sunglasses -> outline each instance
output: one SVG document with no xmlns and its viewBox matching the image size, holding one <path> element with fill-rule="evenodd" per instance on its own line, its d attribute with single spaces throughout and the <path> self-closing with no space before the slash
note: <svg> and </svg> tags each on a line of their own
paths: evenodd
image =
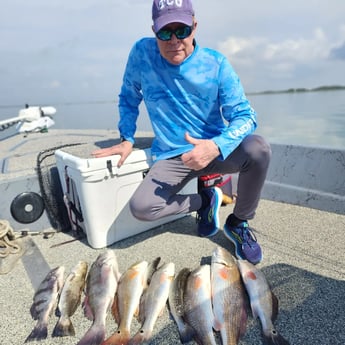
<svg viewBox="0 0 345 345">
<path fill-rule="evenodd" d="M 167 41 L 171 40 L 173 33 L 177 38 L 178 39 L 184 39 L 190 36 L 194 28 L 194 26 L 182 26 L 184 27 L 180 27 L 174 30 L 170 29 L 162 29 L 157 32 L 156 35 L 157 38 L 163 41 Z"/>
</svg>

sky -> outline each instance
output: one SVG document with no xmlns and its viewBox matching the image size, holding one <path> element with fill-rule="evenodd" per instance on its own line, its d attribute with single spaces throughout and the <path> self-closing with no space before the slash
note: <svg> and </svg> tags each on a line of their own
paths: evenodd
<svg viewBox="0 0 345 345">
<path fill-rule="evenodd" d="M 110 0 L 2 0 L 0 15 L 0 108 L 26 104 L 35 104 L 116 101 L 119 93 L 128 53 L 135 41 L 145 36 L 152 36 L 151 0 L 126 1 Z M 198 24 L 196 39 L 200 46 L 216 49 L 226 55 L 238 75 L 247 93 L 262 91 L 304 87 L 311 88 L 323 85 L 345 85 L 345 0 L 339 0 L 288 0 L 237 0 L 193 0 Z"/>
</svg>

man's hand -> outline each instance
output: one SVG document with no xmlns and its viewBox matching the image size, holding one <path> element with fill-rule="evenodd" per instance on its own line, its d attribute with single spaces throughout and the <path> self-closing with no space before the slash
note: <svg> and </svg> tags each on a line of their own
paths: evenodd
<svg viewBox="0 0 345 345">
<path fill-rule="evenodd" d="M 195 147 L 189 152 L 185 153 L 181 156 L 182 160 L 186 166 L 194 170 L 200 170 L 207 166 L 209 163 L 219 156 L 220 153 L 218 147 L 212 140 L 208 139 L 196 139 L 190 136 L 189 133 L 185 133 L 185 139 L 191 144 Z"/>
<path fill-rule="evenodd" d="M 119 160 L 117 165 L 118 167 L 122 166 L 124 162 L 129 155 L 132 151 L 133 149 L 133 145 L 130 141 L 125 141 L 121 142 L 121 143 L 108 148 L 101 149 L 91 152 L 92 156 L 96 158 L 105 157 L 112 155 L 121 155 L 120 160 Z"/>
</svg>

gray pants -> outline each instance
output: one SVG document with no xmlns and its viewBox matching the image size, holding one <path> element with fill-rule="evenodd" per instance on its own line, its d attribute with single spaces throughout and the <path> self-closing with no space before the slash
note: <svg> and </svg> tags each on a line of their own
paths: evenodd
<svg viewBox="0 0 345 345">
<path fill-rule="evenodd" d="M 152 221 L 169 215 L 192 212 L 198 210 L 201 206 L 201 196 L 197 194 L 188 195 L 178 194 L 181 189 L 192 179 L 199 176 L 217 173 L 226 174 L 235 173 L 239 173 L 237 192 L 237 197 L 233 213 L 239 218 L 248 220 L 254 217 L 268 168 L 271 155 L 271 150 L 269 144 L 261 137 L 257 135 L 251 135 L 246 137 L 236 150 L 223 161 L 217 159 L 211 162 L 208 166 L 201 170 L 197 171 L 192 170 L 184 165 L 180 156 L 165 160 L 159 160 L 153 165 L 144 179 L 133 195 L 130 201 L 130 208 L 133 215 L 140 220 Z"/>
</svg>

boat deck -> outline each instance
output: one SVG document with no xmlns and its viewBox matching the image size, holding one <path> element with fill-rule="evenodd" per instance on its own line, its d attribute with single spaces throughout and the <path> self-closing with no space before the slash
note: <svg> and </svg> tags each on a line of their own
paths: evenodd
<svg viewBox="0 0 345 345">
<path fill-rule="evenodd" d="M 345 344 L 345 322 L 345 259 L 344 242 L 345 216 L 262 199 L 255 218 L 250 224 L 257 229 L 256 235 L 264 251 L 264 260 L 259 266 L 265 274 L 279 300 L 280 309 L 276 325 L 277 329 L 294 345 L 306 345 Z M 104 249 L 93 250 L 84 240 L 53 246 L 72 239 L 70 235 L 61 232 L 45 240 L 42 235 L 31 236 L 32 241 L 24 240 L 28 247 L 26 254 L 18 261 L 11 272 L 0 277 L 1 283 L 0 303 L 2 312 L 0 316 L 1 343 L 18 345 L 23 343 L 35 324 L 31 318 L 29 310 L 34 292 L 34 287 L 46 273 L 36 267 L 53 268 L 59 265 L 65 266 L 68 272 L 79 260 L 85 260 L 91 264 Z M 158 256 L 165 262 L 175 262 L 177 272 L 184 267 L 194 268 L 201 263 L 209 263 L 212 251 L 217 244 L 232 251 L 232 246 L 221 231 L 211 239 L 200 238 L 195 235 L 196 229 L 195 218 L 191 215 L 116 243 L 109 247 L 115 251 L 121 272 L 138 260 L 152 260 Z M 72 318 L 76 331 L 76 337 L 52 338 L 51 332 L 57 320 L 54 315 L 50 318 L 48 339 L 36 343 L 41 345 L 52 344 L 76 344 L 92 323 L 84 317 L 81 306 Z M 155 325 L 154 337 L 149 344 L 178 344 L 179 340 L 176 326 L 166 310 Z M 249 317 L 246 333 L 239 343 L 241 345 L 261 344 L 260 324 Z M 116 330 L 116 325 L 110 313 L 107 320 L 107 330 L 108 336 Z M 224 221 L 232 206 L 228 205 L 221 208 L 221 220 Z M 133 333 L 139 325 L 133 321 Z"/>
<path fill-rule="evenodd" d="M 345 258 L 344 243 L 345 215 L 271 200 L 263 198 L 259 205 L 256 218 L 249 224 L 256 229 L 255 233 L 263 249 L 265 259 L 259 264 L 279 301 L 279 315 L 275 324 L 278 331 L 294 345 L 345 345 Z M 17 260 L 9 273 L 0 276 L 1 286 L 0 303 L 1 307 L 0 320 L 1 344 L 22 345 L 36 323 L 30 316 L 30 308 L 35 290 L 50 268 L 63 265 L 68 273 L 79 260 L 84 260 L 91 264 L 104 249 L 92 249 L 85 239 L 69 242 L 72 238 L 70 233 L 59 232 L 46 238 L 38 232 L 23 238 L 21 243 L 26 249 L 24 255 Z M 121 272 L 125 271 L 131 264 L 140 260 L 152 260 L 160 255 L 162 262 L 175 262 L 177 272 L 184 267 L 194 268 L 203 263 L 210 263 L 210 256 L 216 245 L 223 246 L 233 252 L 232 244 L 225 238 L 222 231 L 210 239 L 196 237 L 196 224 L 194 214 L 166 224 L 113 244 L 109 247 L 115 251 Z M 80 306 L 72 318 L 76 333 L 75 337 L 52 338 L 51 333 L 57 320 L 55 314 L 50 317 L 47 339 L 32 344 L 48 345 L 59 344 L 77 344 L 92 323 L 85 318 Z M 154 335 L 149 344 L 170 345 L 180 343 L 176 326 L 166 309 L 155 325 Z M 262 344 L 259 322 L 249 317 L 246 333 L 240 341 L 240 345 Z M 111 335 L 116 329 L 115 322 L 109 312 L 107 320 L 107 335 Z M 222 206 L 220 212 L 221 224 L 223 224 L 233 205 Z M 139 325 L 135 320 L 132 326 L 133 333 L 138 329 Z"/>
</svg>

